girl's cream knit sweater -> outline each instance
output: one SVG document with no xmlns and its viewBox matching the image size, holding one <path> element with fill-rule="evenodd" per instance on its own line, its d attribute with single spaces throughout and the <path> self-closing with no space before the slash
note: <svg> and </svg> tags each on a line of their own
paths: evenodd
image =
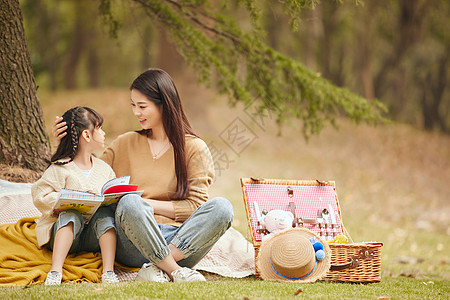
<svg viewBox="0 0 450 300">
<path fill-rule="evenodd" d="M 37 220 L 35 230 L 39 247 L 45 245 L 50 239 L 51 228 L 58 218 L 52 216 L 53 211 L 52 209 L 58 198 L 58 194 L 62 188 L 91 192 L 100 195 L 102 186 L 109 180 L 115 177 L 114 172 L 108 164 L 98 158 L 92 157 L 92 167 L 91 172 L 88 179 L 74 162 L 63 165 L 57 165 L 53 164 L 46 170 L 41 178 L 33 184 L 31 191 L 34 204 L 38 210 L 42 213 L 41 217 Z"/>
</svg>

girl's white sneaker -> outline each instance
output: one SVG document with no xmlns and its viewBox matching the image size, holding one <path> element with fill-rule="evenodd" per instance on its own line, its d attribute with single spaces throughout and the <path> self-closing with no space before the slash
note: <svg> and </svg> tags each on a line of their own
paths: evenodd
<svg viewBox="0 0 450 300">
<path fill-rule="evenodd" d="M 62 273 L 60 273 L 56 271 L 52 271 L 47 274 L 47 277 L 45 281 L 45 285 L 57 285 L 61 284 L 62 280 Z"/>
</svg>

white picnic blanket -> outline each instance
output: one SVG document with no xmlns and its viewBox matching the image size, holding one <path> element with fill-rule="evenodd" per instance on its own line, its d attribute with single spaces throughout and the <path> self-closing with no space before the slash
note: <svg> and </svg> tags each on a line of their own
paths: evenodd
<svg viewBox="0 0 450 300">
<path fill-rule="evenodd" d="M 255 266 L 253 245 L 246 240 L 242 234 L 233 228 L 230 228 L 219 240 L 213 247 L 209 253 L 195 266 L 195 269 L 209 272 L 221 275 L 226 277 L 241 278 L 254 274 Z M 40 212 L 34 207 L 30 191 L 32 183 L 14 183 L 3 180 L 0 180 L 0 224 L 8 224 L 15 223 L 22 218 L 27 217 L 36 217 L 40 216 Z M 132 273 L 120 272 L 118 275 L 120 281 L 133 281 L 138 272 Z"/>
</svg>

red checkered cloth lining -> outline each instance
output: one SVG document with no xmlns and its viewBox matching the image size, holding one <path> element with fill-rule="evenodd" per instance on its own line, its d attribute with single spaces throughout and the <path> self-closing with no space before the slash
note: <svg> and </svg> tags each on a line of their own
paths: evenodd
<svg viewBox="0 0 450 300">
<path fill-rule="evenodd" d="M 261 235 L 255 231 L 258 229 L 257 218 L 255 213 L 254 202 L 257 202 L 260 210 L 271 210 L 278 209 L 286 211 L 290 211 L 289 202 L 293 201 L 295 205 L 295 215 L 300 218 L 317 220 L 317 214 L 318 210 L 328 209 L 330 203 L 335 213 L 337 225 L 336 230 L 336 234 L 342 234 L 342 223 L 333 186 L 308 186 L 265 184 L 255 184 L 247 183 L 245 186 L 246 195 L 250 212 L 252 227 L 257 241 L 261 241 Z M 319 227 L 309 224 L 304 224 L 304 227 L 318 233 L 320 232 Z M 287 189 L 289 186 L 293 191 L 293 197 L 289 198 Z M 331 223 L 331 218 L 329 222 Z"/>
</svg>

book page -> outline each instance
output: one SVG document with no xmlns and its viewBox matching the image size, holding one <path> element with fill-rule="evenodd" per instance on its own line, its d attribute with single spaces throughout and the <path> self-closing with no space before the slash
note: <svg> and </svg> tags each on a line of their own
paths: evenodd
<svg viewBox="0 0 450 300">
<path fill-rule="evenodd" d="M 85 192 L 76 190 L 72 190 L 63 188 L 60 192 L 58 198 L 65 199 L 70 199 L 89 200 L 95 200 L 99 201 L 103 200 L 103 197 L 95 194 L 93 193 Z"/>
<path fill-rule="evenodd" d="M 102 206 L 105 205 L 109 205 L 115 203 L 117 203 L 124 195 L 129 194 L 136 194 L 140 196 L 143 194 L 143 190 L 139 191 L 135 191 L 118 193 L 106 194 L 104 196 L 104 200 L 102 204 Z"/>
<path fill-rule="evenodd" d="M 71 209 L 79 211 L 83 216 L 86 224 L 91 218 L 103 201 L 103 197 L 93 194 L 85 192 L 77 191 L 62 189 L 60 193 L 58 201 L 55 204 L 53 208 L 53 216 L 56 217 L 63 211 Z"/>
<path fill-rule="evenodd" d="M 112 179 L 108 181 L 104 184 L 102 188 L 101 193 L 103 196 L 104 191 L 113 186 L 120 185 L 128 185 L 130 180 L 130 176 L 128 175 L 126 176 L 124 176 Z"/>
</svg>

